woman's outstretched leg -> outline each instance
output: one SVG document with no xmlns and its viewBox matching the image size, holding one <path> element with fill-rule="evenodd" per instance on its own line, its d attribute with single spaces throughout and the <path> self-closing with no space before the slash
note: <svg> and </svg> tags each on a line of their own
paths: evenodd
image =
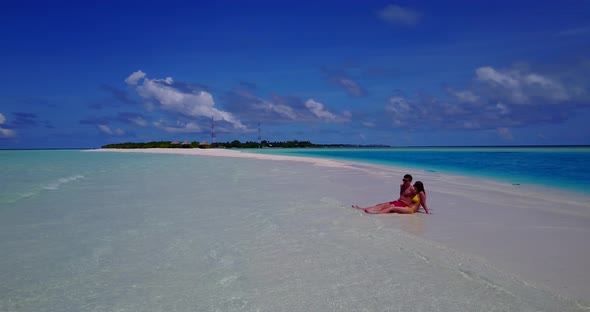
<svg viewBox="0 0 590 312">
<path fill-rule="evenodd" d="M 368 213 L 384 213 L 380 211 L 382 211 L 387 209 L 391 206 L 390 205 L 389 203 L 381 203 L 373 206 L 364 208 L 357 205 L 352 205 L 353 208 L 359 209 L 364 211 Z"/>
<path fill-rule="evenodd" d="M 393 205 L 389 205 L 389 206 L 379 210 L 373 210 L 365 209 L 365 212 L 371 214 L 376 214 L 393 213 L 406 214 L 410 214 L 414 212 L 408 207 L 397 207 Z"/>
</svg>

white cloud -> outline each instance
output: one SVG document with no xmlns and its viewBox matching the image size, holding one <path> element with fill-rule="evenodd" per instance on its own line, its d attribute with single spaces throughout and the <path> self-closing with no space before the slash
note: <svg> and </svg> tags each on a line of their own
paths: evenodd
<svg viewBox="0 0 590 312">
<path fill-rule="evenodd" d="M 285 117 L 291 120 L 296 120 L 297 116 L 296 112 L 290 107 L 286 105 L 280 104 L 275 104 L 271 102 L 262 100 L 263 99 L 259 99 L 259 103 L 255 104 L 254 108 L 273 112 L 278 114 L 283 117 Z"/>
<path fill-rule="evenodd" d="M 503 103 L 499 102 L 500 103 L 497 103 L 496 107 L 500 114 L 504 115 L 510 113 L 510 109 L 505 105 Z"/>
<path fill-rule="evenodd" d="M 334 83 L 344 88 L 349 95 L 354 97 L 358 97 L 362 96 L 366 94 L 366 92 L 359 84 L 352 80 L 347 78 L 341 77 L 334 77 L 332 80 Z"/>
<path fill-rule="evenodd" d="M 443 106 L 443 110 L 441 110 L 441 112 L 448 116 L 459 115 L 467 114 L 470 111 L 463 106 L 464 105 L 459 105 L 455 103 L 447 103 L 447 104 Z"/>
<path fill-rule="evenodd" d="M 508 93 L 511 101 L 518 104 L 523 104 L 528 102 L 528 98 L 523 92 L 521 88 L 521 83 L 514 73 L 502 73 L 496 70 L 491 67 L 481 67 L 476 70 L 477 79 L 488 84 L 504 90 Z"/>
<path fill-rule="evenodd" d="M 501 135 L 505 138 L 511 138 L 510 129 L 532 125 L 561 123 L 572 117 L 581 108 L 589 108 L 590 91 L 588 93 L 588 72 L 590 68 L 590 62 L 584 61 L 561 66 L 542 67 L 552 71 L 542 71 L 529 65 L 520 64 L 511 68 L 499 69 L 488 66 L 474 69 L 475 74 L 468 88 L 459 89 L 443 88 L 448 96 L 442 100 L 437 100 L 425 91 L 418 92 L 415 97 L 395 96 L 390 98 L 384 109 L 393 126 L 401 126 L 411 129 L 415 128 L 430 129 L 458 129 L 493 130 L 496 135 Z"/>
<path fill-rule="evenodd" d="M 168 125 L 165 121 L 161 120 L 153 123 L 154 126 L 167 132 L 174 133 L 196 133 L 202 131 L 201 127 L 197 124 L 193 122 L 185 122 L 177 121 L 176 125 Z"/>
<path fill-rule="evenodd" d="M 393 121 L 392 121 L 394 125 L 399 126 L 404 126 L 406 124 L 405 121 L 398 118 L 394 118 Z"/>
<path fill-rule="evenodd" d="M 389 103 L 385 108 L 385 110 L 391 112 L 393 115 L 393 123 L 398 126 L 403 126 L 407 124 L 407 121 L 410 117 L 410 104 L 402 97 L 396 96 L 390 98 Z"/>
<path fill-rule="evenodd" d="M 316 118 L 323 121 L 328 122 L 332 122 L 337 123 L 350 121 L 352 114 L 348 111 L 343 111 L 339 114 L 335 114 L 331 112 L 326 108 L 324 104 L 316 101 L 312 99 L 308 99 L 304 104 L 308 111 Z"/>
<path fill-rule="evenodd" d="M 474 104 L 479 102 L 480 101 L 480 97 L 472 92 L 472 91 L 467 90 L 463 91 L 456 91 L 452 89 L 449 88 L 448 91 L 450 95 L 456 98 L 459 102 L 468 103 L 472 103 Z"/>
<path fill-rule="evenodd" d="M 503 128 L 498 128 L 497 131 L 498 135 L 503 139 L 508 140 L 512 140 L 513 138 L 513 137 L 509 129 L 507 128 L 501 127 Z"/>
<path fill-rule="evenodd" d="M 125 134 L 124 130 L 123 130 L 119 128 L 112 130 L 108 125 L 100 124 L 101 125 L 97 125 L 98 129 L 102 132 L 106 134 L 120 136 Z"/>
<path fill-rule="evenodd" d="M 10 138 L 16 136 L 16 132 L 13 130 L 0 127 L 0 138 Z M 5 116 L 4 115 L 0 113 L 0 126 L 2 123 L 3 125 L 6 120 Z"/>
<path fill-rule="evenodd" d="M 519 87 L 519 83 L 518 79 L 515 79 L 513 74 L 505 74 L 498 71 L 491 67 L 481 67 L 476 70 L 476 74 L 478 79 L 484 81 L 490 81 L 499 84 L 508 88 L 515 88 Z"/>
<path fill-rule="evenodd" d="M 545 87 L 556 87 L 556 83 L 540 75 L 536 74 L 529 74 L 524 77 L 524 80 L 529 84 L 538 84 Z"/>
<path fill-rule="evenodd" d="M 332 113 L 326 110 L 326 109 L 323 103 L 317 102 L 312 99 L 308 99 L 305 103 L 305 105 L 312 113 L 312 114 L 321 119 L 328 121 L 337 121 L 338 117 Z"/>
<path fill-rule="evenodd" d="M 132 118 L 129 118 L 129 121 L 133 122 L 136 125 L 143 127 L 147 126 L 148 122 L 144 119 L 141 117 L 136 117 Z"/>
<path fill-rule="evenodd" d="M 500 95 L 506 95 L 512 104 L 527 104 L 531 103 L 531 97 L 535 97 L 547 100 L 561 101 L 565 101 L 571 98 L 566 89 L 557 81 L 539 74 L 533 73 L 527 73 L 517 70 L 508 70 L 500 71 L 490 67 L 481 67 L 476 70 L 476 75 L 477 79 L 498 91 Z"/>
<path fill-rule="evenodd" d="M 524 80 L 528 86 L 535 87 L 539 87 L 546 92 L 546 96 L 555 100 L 565 101 L 571 97 L 567 93 L 564 87 L 558 82 L 543 76 L 536 74 L 529 74 L 524 77 Z"/>
<path fill-rule="evenodd" d="M 0 127 L 0 138 L 10 138 L 15 136 L 16 134 L 17 133 L 13 130 L 9 129 L 5 129 Z"/>
<path fill-rule="evenodd" d="M 387 110 L 394 113 L 394 114 L 399 116 L 408 114 L 410 111 L 410 106 L 408 102 L 402 97 L 391 97 L 389 102 L 391 103 L 386 107 L 386 111 Z"/>
<path fill-rule="evenodd" d="M 130 75 L 129 77 L 125 79 L 125 82 L 129 85 L 136 85 L 138 81 L 146 77 L 146 74 L 140 70 L 138 70 Z"/>
<path fill-rule="evenodd" d="M 97 125 L 98 129 L 104 133 L 109 134 L 111 134 L 112 136 L 113 133 L 109 126 L 105 125 Z"/>
<path fill-rule="evenodd" d="M 420 13 L 414 10 L 406 8 L 396 5 L 391 4 L 377 12 L 379 16 L 384 20 L 388 22 L 405 26 L 413 26 L 417 24 L 420 18 Z"/>
<path fill-rule="evenodd" d="M 240 89 L 235 89 L 228 93 L 223 99 L 227 106 L 246 120 L 255 121 L 262 121 L 272 123 L 279 123 L 295 121 L 298 122 L 309 122 L 313 123 L 317 122 L 340 123 L 351 121 L 351 113 L 347 111 L 330 111 L 324 104 L 311 99 L 303 100 L 297 97 L 285 96 L 274 94 L 270 100 L 260 98 L 248 90 Z"/>
<path fill-rule="evenodd" d="M 149 102 L 158 104 L 161 109 L 180 113 L 186 116 L 195 117 L 204 117 L 211 118 L 212 116 L 217 120 L 221 120 L 231 123 L 235 129 L 247 129 L 236 117 L 228 112 L 214 108 L 215 103 L 212 96 L 209 92 L 201 90 L 199 91 L 186 91 L 175 88 L 173 84 L 173 79 L 169 77 L 163 80 L 159 79 L 150 79 L 146 77 L 141 85 L 136 86 L 137 93 Z"/>
<path fill-rule="evenodd" d="M 463 127 L 466 129 L 480 129 L 481 127 L 481 125 L 476 121 L 464 121 L 463 123 Z"/>
</svg>

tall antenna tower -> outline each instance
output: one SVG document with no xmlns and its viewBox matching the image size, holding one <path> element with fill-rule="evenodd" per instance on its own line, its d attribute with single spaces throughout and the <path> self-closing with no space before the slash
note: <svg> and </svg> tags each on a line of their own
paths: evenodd
<svg viewBox="0 0 590 312">
<path fill-rule="evenodd" d="M 215 125 L 214 121 L 214 117 L 212 114 L 211 121 L 211 144 L 215 143 L 216 141 Z"/>
<path fill-rule="evenodd" d="M 258 141 L 260 148 L 261 146 L 261 133 L 260 122 L 258 122 Z"/>
</svg>

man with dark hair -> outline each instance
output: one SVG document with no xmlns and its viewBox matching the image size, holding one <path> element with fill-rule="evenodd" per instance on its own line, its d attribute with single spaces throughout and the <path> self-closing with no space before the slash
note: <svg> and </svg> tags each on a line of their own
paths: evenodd
<svg viewBox="0 0 590 312">
<path fill-rule="evenodd" d="M 400 197 L 401 199 L 402 195 L 404 192 L 408 187 L 412 187 L 411 183 L 413 179 L 413 177 L 409 174 L 405 174 L 402 180 L 402 184 L 400 186 Z"/>
<path fill-rule="evenodd" d="M 410 174 L 406 174 L 403 178 L 400 187 L 400 196 L 398 200 L 390 202 L 389 203 L 397 207 L 406 207 L 412 203 L 412 198 L 416 195 L 416 191 L 414 187 L 413 187 L 411 183 L 413 178 Z"/>
</svg>

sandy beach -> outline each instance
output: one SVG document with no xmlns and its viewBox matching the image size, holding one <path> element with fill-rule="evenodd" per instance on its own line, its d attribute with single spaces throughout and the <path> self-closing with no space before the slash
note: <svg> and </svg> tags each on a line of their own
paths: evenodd
<svg viewBox="0 0 590 312">
<path fill-rule="evenodd" d="M 358 163 L 314 158 L 265 155 L 225 149 L 104 149 L 91 151 L 106 152 L 177 154 L 205 157 L 223 157 L 248 158 L 269 161 L 287 161 L 303 163 L 345 173 L 344 177 L 333 181 L 331 188 L 337 187 L 358 189 L 358 193 L 349 193 L 338 199 L 347 210 L 353 204 L 367 206 L 392 199 L 403 175 L 409 173 L 425 184 L 432 214 L 400 215 L 395 214 L 381 215 L 367 215 L 357 211 L 353 214 L 354 218 L 371 218 L 381 226 L 399 228 L 408 234 L 483 261 L 503 272 L 511 275 L 525 284 L 550 291 L 564 297 L 579 300 L 582 307 L 588 305 L 590 294 L 590 271 L 585 267 L 590 261 L 590 212 L 587 198 L 582 195 L 570 194 L 548 188 L 507 184 L 490 180 L 397 167 L 371 165 Z"/>
</svg>

